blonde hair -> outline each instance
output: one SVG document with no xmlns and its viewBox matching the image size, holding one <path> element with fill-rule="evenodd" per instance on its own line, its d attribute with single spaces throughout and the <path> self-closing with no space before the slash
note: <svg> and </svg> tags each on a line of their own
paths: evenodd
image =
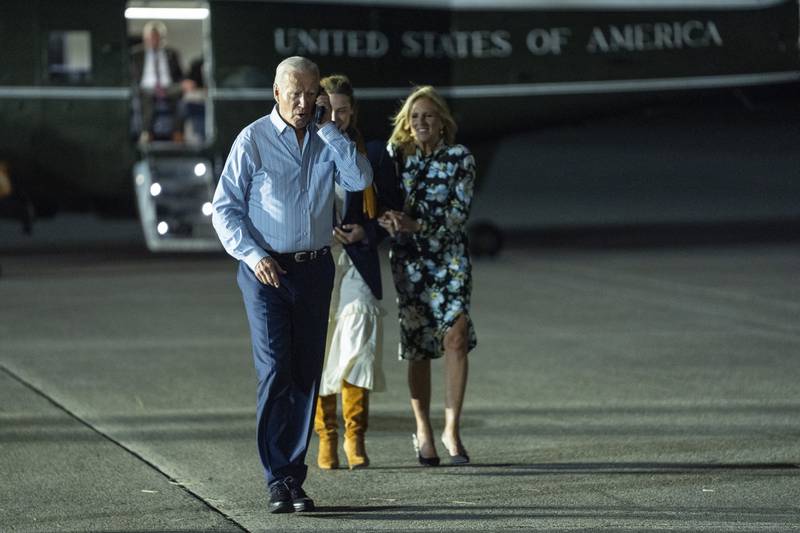
<svg viewBox="0 0 800 533">
<path fill-rule="evenodd" d="M 457 126 L 448 105 L 445 101 L 433 87 L 428 85 L 416 87 L 403 103 L 400 109 L 392 119 L 393 130 L 388 143 L 400 148 L 406 154 L 413 152 L 415 148 L 415 144 L 411 129 L 411 122 L 410 117 L 412 108 L 418 99 L 426 98 L 433 103 L 443 124 L 442 137 L 447 145 L 454 145 Z"/>
<path fill-rule="evenodd" d="M 354 94 L 354 90 L 351 82 L 347 76 L 340 74 L 333 74 L 320 80 L 320 86 L 326 93 L 343 95 L 348 97 L 353 113 L 350 122 L 350 128 L 356 129 L 357 106 Z"/>
</svg>

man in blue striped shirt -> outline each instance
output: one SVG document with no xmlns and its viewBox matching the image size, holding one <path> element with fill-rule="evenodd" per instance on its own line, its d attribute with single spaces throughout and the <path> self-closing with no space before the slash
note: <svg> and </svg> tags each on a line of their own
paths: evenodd
<svg viewBox="0 0 800 533">
<path fill-rule="evenodd" d="M 277 66 L 273 91 L 277 104 L 270 114 L 245 127 L 233 143 L 214 196 L 212 223 L 226 251 L 239 261 L 237 280 L 243 296 L 250 328 L 258 382 L 257 445 L 270 491 L 270 512 L 313 511 L 314 503 L 301 488 L 307 473 L 305 458 L 313 424 L 315 405 L 322 366 L 334 267 L 329 249 L 334 217 L 334 182 L 351 191 L 362 190 L 373 181 L 369 161 L 357 152 L 355 143 L 340 133 L 332 120 L 328 96 L 319 90 L 319 70 L 313 62 L 303 57 L 290 57 Z M 319 125 L 313 120 L 315 104 L 324 108 Z"/>
</svg>

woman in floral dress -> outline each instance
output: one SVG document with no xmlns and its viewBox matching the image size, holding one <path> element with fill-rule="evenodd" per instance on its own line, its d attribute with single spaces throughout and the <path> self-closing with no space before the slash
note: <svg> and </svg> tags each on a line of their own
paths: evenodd
<svg viewBox="0 0 800 533">
<path fill-rule="evenodd" d="M 393 119 L 394 129 L 386 150 L 394 165 L 396 201 L 387 200 L 385 204 L 397 204 L 395 210 L 387 210 L 379 219 L 379 223 L 393 237 L 390 258 L 398 300 L 401 336 L 399 351 L 400 358 L 409 361 L 408 380 L 416 426 L 413 442 L 420 463 L 431 467 L 439 464 L 430 418 L 431 360 L 443 357 L 445 369 L 445 426 L 441 438 L 453 465 L 470 462 L 460 437 L 460 419 L 468 372 L 467 353 L 476 346 L 475 332 L 469 313 L 471 290 L 471 266 L 465 229 L 471 203 L 475 173 L 475 159 L 464 146 L 454 143 L 456 125 L 446 103 L 431 86 L 416 88 Z M 392 187 L 384 187 L 378 194 L 391 198 Z"/>
</svg>

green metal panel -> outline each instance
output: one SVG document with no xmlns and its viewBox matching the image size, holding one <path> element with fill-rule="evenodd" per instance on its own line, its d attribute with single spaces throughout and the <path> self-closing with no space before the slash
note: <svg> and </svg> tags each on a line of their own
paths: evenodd
<svg viewBox="0 0 800 533">
<path fill-rule="evenodd" d="M 37 16 L 38 0 L 4 0 L 0 9 L 0 51 L 0 85 L 32 85 L 36 82 L 40 64 L 40 57 L 38 53 L 38 21 Z"/>
<path fill-rule="evenodd" d="M 86 0 L 82 1 L 44 0 L 4 0 L 0 20 L 0 84 L 5 92 L 0 99 L 0 114 L 3 126 L 0 130 L 0 159 L 9 159 L 16 182 L 45 210 L 56 204 L 69 208 L 95 208 L 97 202 L 132 203 L 132 187 L 129 173 L 133 158 L 129 133 L 128 66 L 124 12 L 125 0 Z M 48 40 L 51 32 L 87 31 L 90 41 L 91 71 L 80 79 L 60 78 L 48 74 Z"/>
<path fill-rule="evenodd" d="M 40 56 L 38 52 L 38 20 L 37 16 L 38 0 L 7 0 L 2 3 L 0 24 L 0 85 L 8 88 L 33 86 L 37 83 L 40 70 Z M 32 188 L 31 180 L 35 173 L 35 158 L 31 152 L 32 140 L 35 129 L 41 120 L 41 103 L 38 99 L 22 98 L 0 98 L 0 159 L 8 162 L 13 177 L 18 187 L 24 190 Z"/>
<path fill-rule="evenodd" d="M 131 142 L 128 135 L 129 111 L 128 101 L 123 100 L 71 100 L 48 99 L 42 106 L 45 119 L 35 135 L 34 145 L 39 158 L 41 171 L 53 186 L 62 191 L 62 202 L 79 203 L 94 201 L 94 198 L 110 198 L 131 194 L 130 169 L 132 163 Z"/>
</svg>

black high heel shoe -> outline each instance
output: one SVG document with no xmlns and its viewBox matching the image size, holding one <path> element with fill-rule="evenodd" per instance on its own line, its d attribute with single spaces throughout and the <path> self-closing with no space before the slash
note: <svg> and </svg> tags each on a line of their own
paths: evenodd
<svg viewBox="0 0 800 533">
<path fill-rule="evenodd" d="M 440 457 L 433 457 L 427 458 L 422 456 L 418 440 L 416 434 L 412 434 L 412 442 L 415 453 L 419 462 L 423 466 L 428 466 L 432 467 L 439 466 L 440 462 Z"/>
<path fill-rule="evenodd" d="M 443 438 L 442 443 L 448 451 L 449 456 L 451 465 L 464 465 L 469 463 L 470 459 L 465 449 L 461 446 L 458 447 L 458 451 L 456 455 L 449 454 L 449 450 Z"/>
</svg>

